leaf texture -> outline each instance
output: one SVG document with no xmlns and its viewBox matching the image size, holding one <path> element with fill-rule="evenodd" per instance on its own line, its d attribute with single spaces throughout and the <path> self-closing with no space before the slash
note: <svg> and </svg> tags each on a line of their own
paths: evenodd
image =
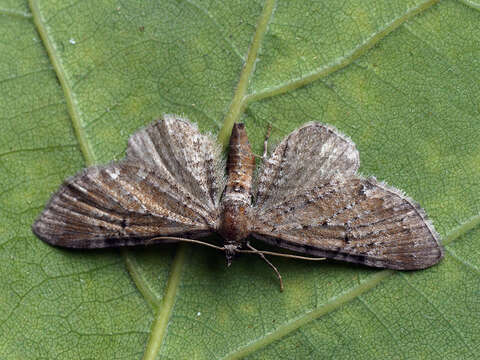
<svg viewBox="0 0 480 360">
<path fill-rule="evenodd" d="M 478 59 L 480 55 L 480 5 L 474 1 L 357 1 L 329 2 L 280 1 L 186 2 L 84 1 L 78 2 L 1 0 L 0 5 L 0 189 L 0 359 L 172 358 L 227 359 L 312 358 L 409 359 L 413 358 L 474 359 L 479 350 L 479 296 L 480 124 Z M 165 113 L 178 113 L 197 121 L 201 130 L 219 134 L 223 143 L 234 120 L 243 120 L 256 152 L 260 154 L 268 124 L 272 126 L 271 142 L 275 143 L 310 120 L 331 124 L 353 139 L 361 156 L 361 175 L 373 175 L 410 195 L 424 207 L 447 245 L 444 261 L 426 271 L 408 272 L 382 271 L 332 262 L 310 263 L 272 259 L 284 277 L 286 292 L 280 295 L 275 277 L 259 258 L 244 256 L 226 270 L 223 255 L 193 246 L 168 245 L 136 251 L 71 251 L 52 248 L 37 239 L 29 229 L 51 195 L 65 179 L 87 165 L 104 164 L 124 156 L 129 135 Z"/>
</svg>

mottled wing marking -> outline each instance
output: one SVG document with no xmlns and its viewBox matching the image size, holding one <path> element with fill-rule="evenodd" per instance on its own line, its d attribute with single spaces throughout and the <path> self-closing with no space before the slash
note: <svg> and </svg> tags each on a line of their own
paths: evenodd
<svg viewBox="0 0 480 360">
<path fill-rule="evenodd" d="M 178 236 L 201 237 L 216 230 L 219 216 L 219 199 L 224 183 L 221 167 L 221 157 L 219 149 L 214 140 L 208 136 L 200 134 L 196 126 L 180 118 L 167 115 L 163 119 L 136 133 L 130 139 L 125 160 L 105 166 L 90 167 L 65 182 L 58 192 L 52 196 L 51 200 L 33 226 L 34 232 L 45 241 L 55 245 L 83 248 L 92 248 L 153 243 L 148 239 L 157 236 Z"/>
<path fill-rule="evenodd" d="M 95 248 L 128 245 L 139 245 L 148 242 L 148 238 L 161 235 L 168 236 L 189 234 L 199 236 L 210 233 L 216 218 L 211 211 L 200 203 L 192 201 L 184 202 L 185 194 L 177 187 L 150 170 L 125 162 L 114 164 L 87 168 L 81 173 L 66 181 L 56 194 L 54 194 L 44 210 L 33 226 L 34 233 L 47 242 L 56 245 L 83 248 Z"/>
<path fill-rule="evenodd" d="M 355 174 L 359 166 L 359 155 L 354 143 L 347 137 L 338 132 L 335 128 L 318 123 L 308 123 L 287 136 L 276 148 L 264 164 L 258 175 L 257 190 L 255 202 L 257 207 L 262 207 L 268 209 L 274 207 L 274 204 L 282 201 L 289 195 L 300 193 L 316 185 L 320 184 L 338 176 L 346 177 Z"/>
<path fill-rule="evenodd" d="M 163 120 L 156 122 L 132 135 L 128 142 L 127 155 L 127 160 L 131 162 L 143 162 L 163 177 L 168 177 L 170 182 L 175 182 L 179 184 L 193 197 L 207 204 L 212 211 L 218 207 L 219 200 L 224 184 L 224 164 L 222 163 L 221 148 L 211 136 L 200 133 L 196 125 L 174 115 L 165 115 Z"/>
<path fill-rule="evenodd" d="M 267 211 L 257 212 L 253 218 L 252 236 L 271 244 L 288 249 L 316 256 L 364 264 L 377 267 L 405 270 L 426 268 L 438 262 L 443 255 L 438 236 L 421 208 L 398 190 L 378 182 L 373 178 L 350 177 L 346 179 L 333 179 L 328 182 L 319 184 L 305 192 L 291 196 Z"/>
</svg>

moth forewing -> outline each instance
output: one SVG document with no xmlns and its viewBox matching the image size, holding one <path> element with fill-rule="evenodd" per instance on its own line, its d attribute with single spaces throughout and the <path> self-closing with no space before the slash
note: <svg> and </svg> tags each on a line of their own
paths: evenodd
<svg viewBox="0 0 480 360">
<path fill-rule="evenodd" d="M 34 233 L 48 243 L 59 246 L 79 248 L 94 248 L 143 245 L 153 243 L 149 239 L 161 236 L 175 236 L 202 237 L 215 231 L 219 216 L 218 210 L 220 186 L 223 182 L 218 170 L 221 157 L 218 146 L 212 138 L 201 134 L 195 125 L 180 117 L 169 115 L 139 131 L 130 138 L 126 159 L 110 165 L 89 167 L 65 182 L 53 196 L 33 226 Z"/>
</svg>

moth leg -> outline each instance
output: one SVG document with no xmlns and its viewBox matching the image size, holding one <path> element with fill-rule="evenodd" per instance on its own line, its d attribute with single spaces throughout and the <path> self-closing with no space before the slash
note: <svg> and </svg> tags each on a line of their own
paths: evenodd
<svg viewBox="0 0 480 360">
<path fill-rule="evenodd" d="M 263 253 L 259 251 L 252 246 L 251 246 L 249 242 L 246 243 L 246 244 L 249 249 L 250 249 L 260 256 L 274 271 L 276 274 L 279 280 L 280 286 L 280 290 L 282 293 L 284 289 L 282 277 L 277 268 L 265 257 Z"/>
<path fill-rule="evenodd" d="M 262 160 L 264 163 L 267 157 L 268 149 L 268 142 L 271 132 L 272 126 L 273 125 L 269 124 L 267 130 L 267 132 L 265 136 L 264 143 L 264 150 L 262 158 Z"/>
<path fill-rule="evenodd" d="M 267 130 L 264 141 L 264 150 L 262 155 L 253 154 L 256 158 L 260 158 L 262 161 L 263 164 L 266 161 L 268 153 L 268 142 L 270 135 L 272 126 L 269 123 Z"/>
</svg>

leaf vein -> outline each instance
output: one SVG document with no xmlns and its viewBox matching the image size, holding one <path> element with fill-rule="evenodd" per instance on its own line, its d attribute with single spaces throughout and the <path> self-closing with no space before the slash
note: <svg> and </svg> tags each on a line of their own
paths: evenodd
<svg viewBox="0 0 480 360">
<path fill-rule="evenodd" d="M 11 155 L 20 153 L 31 152 L 37 152 L 53 150 L 59 150 L 67 148 L 73 148 L 77 147 L 77 144 L 64 144 L 66 145 L 49 146 L 36 148 L 18 149 L 2 153 L 0 153 L 0 158 Z"/>
<path fill-rule="evenodd" d="M 18 17 L 22 18 L 31 19 L 32 17 L 32 15 L 26 12 L 17 11 L 13 10 L 6 9 L 4 8 L 0 8 L 0 15 L 7 16 Z"/>
<path fill-rule="evenodd" d="M 177 290 L 179 285 L 184 264 L 186 260 L 186 248 L 184 244 L 182 244 L 177 251 L 175 258 L 173 262 L 164 297 L 155 317 L 147 344 L 145 350 L 143 358 L 145 360 L 154 360 L 157 356 L 164 341 L 166 335 L 166 331 L 172 314 L 176 299 Z"/>
<path fill-rule="evenodd" d="M 304 314 L 296 319 L 292 321 L 280 326 L 275 330 L 266 335 L 262 338 L 239 348 L 223 358 L 230 360 L 243 358 L 257 350 L 262 348 L 269 344 L 282 338 L 306 324 L 328 313 L 332 312 L 355 298 L 359 295 L 371 289 L 381 282 L 395 273 L 394 271 L 388 270 L 382 270 L 369 277 L 368 279 L 359 285 L 352 288 L 350 290 L 332 298 L 321 306 Z"/>
<path fill-rule="evenodd" d="M 450 322 L 447 318 L 443 312 L 431 301 L 430 301 L 429 297 L 411 283 L 407 276 L 402 273 L 400 273 L 403 278 L 408 285 L 417 293 L 424 298 L 427 303 L 439 314 L 450 328 L 456 333 L 458 338 L 463 342 L 465 346 L 470 352 L 473 359 L 475 356 L 475 351 L 471 348 L 470 344 L 465 341 L 465 335 Z"/>
<path fill-rule="evenodd" d="M 264 36 L 267 31 L 268 25 L 272 18 L 275 6 L 275 0 L 266 0 L 266 1 L 258 22 L 257 27 L 247 54 L 246 60 L 242 69 L 234 95 L 228 111 L 223 122 L 223 126 L 218 135 L 218 141 L 226 147 L 234 124 L 239 118 L 244 111 L 246 106 L 245 97 L 250 78 L 253 73 L 258 55 L 262 42 Z"/>
<path fill-rule="evenodd" d="M 450 249 L 445 249 L 445 252 L 449 254 L 453 259 L 467 268 L 471 270 L 473 270 L 478 274 L 480 274 L 480 269 L 476 266 L 466 261 L 458 256 L 455 252 Z"/>
<path fill-rule="evenodd" d="M 122 253 L 128 271 L 137 288 L 146 301 L 154 311 L 160 304 L 160 300 L 144 277 L 141 271 L 139 271 L 139 267 L 134 258 L 130 254 L 126 249 L 122 249 Z"/>
<path fill-rule="evenodd" d="M 186 0 L 186 4 L 187 3 L 204 13 L 214 25 L 222 36 L 222 37 L 227 44 L 231 47 L 234 52 L 241 60 L 245 60 L 244 58 L 236 47 L 224 34 L 224 29 L 220 26 L 212 15 L 208 10 L 201 6 L 190 0 Z"/>
<path fill-rule="evenodd" d="M 267 345 L 284 337 L 308 323 L 336 310 L 343 305 L 372 289 L 397 272 L 390 270 L 382 270 L 373 275 L 363 282 L 340 295 L 332 298 L 324 303 L 322 306 L 304 314 L 295 320 L 279 327 L 271 333 L 267 334 L 261 339 L 251 342 L 244 346 L 237 349 L 229 354 L 224 358 L 229 360 L 240 359 Z M 444 244 L 450 243 L 457 239 L 480 223 L 480 215 L 471 218 L 449 234 L 445 238 Z"/>
<path fill-rule="evenodd" d="M 93 150 L 86 137 L 78 108 L 78 104 L 73 93 L 71 85 L 68 83 L 66 73 L 60 58 L 55 51 L 55 47 L 49 35 L 46 23 L 40 11 L 38 2 L 33 0 L 29 0 L 29 3 L 34 22 L 45 47 L 47 53 L 49 57 L 66 98 L 67 108 L 71 118 L 73 128 L 87 165 L 93 165 L 95 161 Z"/>
<path fill-rule="evenodd" d="M 480 4 L 474 2 L 469 0 L 457 0 L 461 3 L 462 3 L 467 6 L 476 10 L 480 11 Z"/>
<path fill-rule="evenodd" d="M 388 35 L 413 17 L 425 11 L 441 0 L 429 0 L 417 6 L 412 8 L 401 16 L 395 19 L 378 32 L 374 33 L 359 46 L 353 50 L 347 55 L 318 69 L 313 71 L 308 74 L 268 89 L 248 95 L 245 99 L 246 104 L 266 98 L 274 97 L 307 85 L 319 79 L 324 78 L 333 73 L 341 70 L 349 65 L 368 51 Z"/>
</svg>

